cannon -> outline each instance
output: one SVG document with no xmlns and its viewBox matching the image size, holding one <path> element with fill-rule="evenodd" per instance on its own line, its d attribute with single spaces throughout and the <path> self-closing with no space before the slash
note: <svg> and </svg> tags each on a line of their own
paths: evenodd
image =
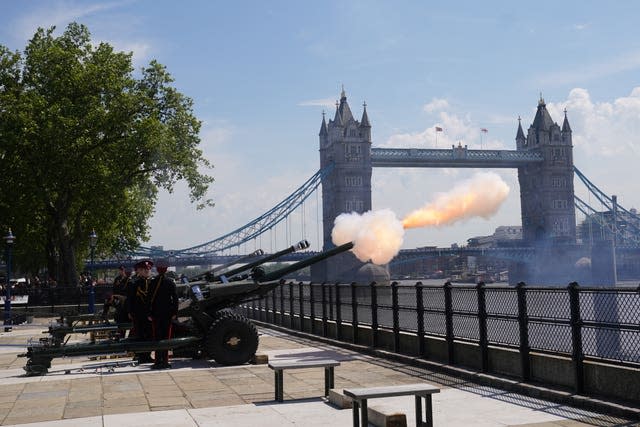
<svg viewBox="0 0 640 427">
<path fill-rule="evenodd" d="M 249 263 L 240 267 L 239 272 L 251 269 L 251 273 L 239 280 L 221 281 L 220 276 L 208 275 L 209 280 L 196 280 L 183 285 L 187 288 L 187 298 L 179 303 L 178 320 L 174 321 L 175 338 L 156 341 L 138 341 L 113 335 L 108 340 L 92 343 L 69 344 L 64 338 L 65 334 L 104 330 L 115 330 L 123 326 L 111 323 L 82 328 L 70 325 L 49 328 L 49 336 L 28 344 L 26 353 L 19 355 L 28 359 L 24 368 L 28 376 L 45 375 L 50 367 L 52 359 L 57 357 L 108 354 L 129 352 L 136 353 L 157 350 L 173 349 L 174 357 L 206 358 L 222 365 L 239 365 L 249 362 L 256 353 L 258 346 L 258 334 L 256 326 L 247 318 L 233 311 L 233 307 L 262 298 L 279 286 L 283 277 L 293 272 L 352 249 L 354 244 L 350 242 L 267 273 L 257 266 L 267 261 Z M 291 247 L 280 252 L 280 256 L 298 249 Z M 269 260 L 277 258 L 270 255 Z"/>
</svg>

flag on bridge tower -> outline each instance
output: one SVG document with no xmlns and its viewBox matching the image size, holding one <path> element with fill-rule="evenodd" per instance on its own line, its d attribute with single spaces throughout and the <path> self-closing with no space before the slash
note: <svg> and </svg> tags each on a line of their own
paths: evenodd
<svg viewBox="0 0 640 427">
<path fill-rule="evenodd" d="M 488 133 L 488 129 L 484 128 L 480 128 L 481 132 L 480 138 L 481 137 L 480 143 L 481 147 L 480 147 L 482 150 L 483 146 L 483 139 L 482 134 L 484 133 Z"/>
<path fill-rule="evenodd" d="M 443 128 L 436 126 L 435 127 L 435 148 L 437 148 L 437 138 L 438 132 L 442 132 L 443 130 Z"/>
</svg>

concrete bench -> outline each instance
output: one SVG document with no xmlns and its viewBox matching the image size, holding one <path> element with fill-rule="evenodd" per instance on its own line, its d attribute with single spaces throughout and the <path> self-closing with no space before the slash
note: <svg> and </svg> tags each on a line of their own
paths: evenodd
<svg viewBox="0 0 640 427">
<path fill-rule="evenodd" d="M 283 371 L 287 369 L 298 369 L 322 367 L 325 369 L 325 381 L 324 396 L 329 396 L 329 390 L 334 387 L 334 368 L 341 363 L 335 360 L 324 359 L 322 360 L 318 360 L 296 361 L 286 360 L 270 361 L 268 364 L 269 368 L 273 369 L 275 374 L 275 400 L 279 402 L 283 402 Z"/>
<path fill-rule="evenodd" d="M 424 383 L 402 385 L 364 388 L 343 389 L 345 395 L 353 400 L 353 426 L 357 427 L 360 425 L 364 427 L 368 426 L 367 400 L 374 398 L 393 397 L 398 396 L 411 395 L 415 395 L 415 405 L 416 427 L 433 427 L 432 400 L 432 394 L 439 393 L 440 389 L 438 387 Z M 426 419 L 423 419 L 422 403 L 422 399 L 425 399 L 426 405 L 425 404 Z M 359 417 L 359 408 L 361 415 Z"/>
</svg>

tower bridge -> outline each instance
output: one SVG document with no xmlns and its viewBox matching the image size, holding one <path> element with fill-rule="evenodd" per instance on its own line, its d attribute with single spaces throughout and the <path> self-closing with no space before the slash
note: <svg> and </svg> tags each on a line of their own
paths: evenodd
<svg viewBox="0 0 640 427">
<path fill-rule="evenodd" d="M 578 259 L 586 256 L 597 261 L 604 273 L 599 273 L 599 277 L 606 282 L 615 282 L 615 252 L 611 242 L 632 247 L 618 248 L 625 257 L 637 250 L 640 239 L 640 216 L 619 206 L 615 198 L 608 197 L 576 169 L 573 163 L 572 131 L 565 111 L 562 127 L 553 121 L 542 98 L 538 102 L 536 114 L 526 134 L 518 118 L 514 150 L 474 150 L 460 144 L 447 149 L 401 148 L 372 148 L 371 127 L 365 103 L 360 121 L 354 119 L 343 88 L 333 119 L 327 120 L 323 112 L 319 136 L 320 169 L 307 181 L 273 208 L 247 224 L 221 237 L 193 247 L 169 251 L 160 251 L 143 248 L 137 252 L 138 256 L 175 257 L 183 262 L 214 260 L 224 251 L 256 241 L 257 237 L 270 230 L 290 216 L 322 185 L 322 233 L 323 251 L 332 248 L 331 233 L 335 218 L 344 211 L 362 213 L 371 210 L 371 178 L 373 168 L 403 167 L 422 168 L 517 168 L 520 193 L 523 236 L 521 248 L 501 248 L 493 251 L 464 248 L 402 250 L 398 257 L 403 259 L 444 253 L 494 256 L 512 260 L 511 280 L 543 283 L 547 280 L 559 280 L 566 285 L 567 266 L 574 266 Z M 372 270 L 348 252 L 312 268 L 313 281 L 324 282 L 371 280 Z M 586 247 L 577 241 L 576 208 L 587 216 L 612 238 Z M 613 217 L 608 219 L 574 195 L 574 172 Z M 551 277 L 549 271 L 558 271 L 562 279 Z"/>
<path fill-rule="evenodd" d="M 320 166 L 333 165 L 333 172 L 322 179 L 323 211 L 323 240 L 325 250 L 331 246 L 331 233 L 335 218 L 344 211 L 362 213 L 371 210 L 371 177 L 373 167 L 476 168 L 517 168 L 520 188 L 523 241 L 525 246 L 546 248 L 537 252 L 533 270 L 522 264 L 515 268 L 518 279 L 536 279 L 536 266 L 545 266 L 552 270 L 560 263 L 576 263 L 578 254 L 558 253 L 556 244 L 576 244 L 576 220 L 574 203 L 572 133 L 566 113 L 561 127 L 553 121 L 542 98 L 538 102 L 536 114 L 526 136 L 519 118 L 516 136 L 516 150 L 471 150 L 460 144 L 449 149 L 385 148 L 372 148 L 371 127 L 365 103 L 360 121 L 354 119 L 343 88 L 333 119 L 327 122 L 323 114 L 319 135 Z M 311 269 L 313 278 L 318 281 L 361 280 L 363 264 L 350 254 L 344 254 Z M 384 275 L 378 271 L 374 278 Z"/>
</svg>

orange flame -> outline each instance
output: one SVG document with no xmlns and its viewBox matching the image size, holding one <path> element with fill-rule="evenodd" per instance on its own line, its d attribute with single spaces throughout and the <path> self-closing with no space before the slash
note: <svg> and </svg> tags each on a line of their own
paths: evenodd
<svg viewBox="0 0 640 427">
<path fill-rule="evenodd" d="M 434 202 L 428 204 L 422 208 L 412 212 L 403 219 L 403 225 L 404 229 L 420 227 L 448 225 L 460 220 L 476 216 L 488 218 L 496 212 L 509 193 L 509 187 L 499 176 L 493 173 L 484 173 L 476 176 L 472 179 L 457 186 L 449 193 L 439 195 Z"/>
</svg>

